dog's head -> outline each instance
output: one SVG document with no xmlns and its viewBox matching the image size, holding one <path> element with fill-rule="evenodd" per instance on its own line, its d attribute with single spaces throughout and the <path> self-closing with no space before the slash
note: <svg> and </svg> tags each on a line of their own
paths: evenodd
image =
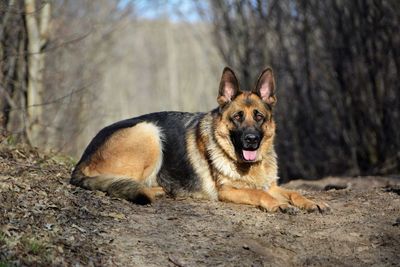
<svg viewBox="0 0 400 267">
<path fill-rule="evenodd" d="M 267 67 L 260 75 L 254 88 L 250 91 L 242 91 L 239 86 L 239 83 L 234 73 L 231 69 L 226 67 L 223 71 L 217 100 L 219 104 L 219 119 L 216 126 L 216 140 L 225 152 L 231 157 L 238 162 L 254 163 L 262 160 L 264 154 L 272 148 L 273 138 L 275 130 L 275 124 L 272 118 L 272 110 L 276 101 L 275 90 L 275 84 L 272 69 Z"/>
</svg>

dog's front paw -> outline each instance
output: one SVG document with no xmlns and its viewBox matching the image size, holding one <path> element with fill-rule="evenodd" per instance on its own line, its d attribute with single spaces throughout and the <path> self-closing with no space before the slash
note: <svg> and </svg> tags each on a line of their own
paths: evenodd
<svg viewBox="0 0 400 267">
<path fill-rule="evenodd" d="M 329 211 L 330 211 L 330 209 L 329 205 L 323 202 L 319 202 L 319 203 L 309 200 L 305 202 L 299 207 L 299 208 L 303 209 L 309 212 L 314 212 L 318 211 L 321 213 L 325 213 Z"/>
<path fill-rule="evenodd" d="M 289 214 L 290 215 L 294 215 L 299 213 L 300 212 L 299 208 L 296 207 L 288 204 L 283 204 L 279 206 L 279 210 L 283 213 Z"/>
<path fill-rule="evenodd" d="M 265 203 L 262 205 L 261 206 L 262 209 L 269 212 L 275 212 L 280 211 L 284 213 L 291 214 L 297 214 L 299 211 L 299 209 L 293 206 L 286 203 L 273 202 L 271 203 Z"/>
</svg>

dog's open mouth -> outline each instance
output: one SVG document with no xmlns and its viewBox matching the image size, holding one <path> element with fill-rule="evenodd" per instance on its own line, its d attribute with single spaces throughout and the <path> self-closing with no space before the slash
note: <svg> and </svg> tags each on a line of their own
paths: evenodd
<svg viewBox="0 0 400 267">
<path fill-rule="evenodd" d="M 252 151 L 248 150 L 243 150 L 243 156 L 244 160 L 249 161 L 255 161 L 257 156 L 257 150 Z"/>
</svg>

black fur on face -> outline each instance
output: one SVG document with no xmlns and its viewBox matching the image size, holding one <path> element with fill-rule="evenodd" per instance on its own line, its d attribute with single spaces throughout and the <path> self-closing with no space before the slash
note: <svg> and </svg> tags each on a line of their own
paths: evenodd
<svg viewBox="0 0 400 267">
<path fill-rule="evenodd" d="M 257 110 L 255 109 L 250 112 L 239 111 L 235 112 L 231 118 L 234 128 L 230 130 L 230 137 L 235 149 L 236 153 L 242 161 L 246 162 L 250 162 L 255 161 L 256 152 L 260 145 L 261 141 L 263 138 L 263 132 L 261 127 L 265 120 L 265 116 Z"/>
</svg>

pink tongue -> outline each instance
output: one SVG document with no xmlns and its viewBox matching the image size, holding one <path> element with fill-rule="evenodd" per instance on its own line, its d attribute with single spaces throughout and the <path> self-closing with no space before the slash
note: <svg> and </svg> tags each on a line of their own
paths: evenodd
<svg viewBox="0 0 400 267">
<path fill-rule="evenodd" d="M 243 156 L 245 160 L 249 161 L 253 161 L 255 160 L 257 155 L 257 151 L 251 151 L 243 150 Z"/>
</svg>

